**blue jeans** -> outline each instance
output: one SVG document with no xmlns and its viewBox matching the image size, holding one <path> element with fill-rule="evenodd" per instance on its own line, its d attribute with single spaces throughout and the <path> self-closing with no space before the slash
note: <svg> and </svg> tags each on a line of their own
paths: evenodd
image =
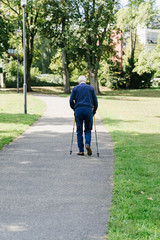
<svg viewBox="0 0 160 240">
<path fill-rule="evenodd" d="M 90 145 L 91 143 L 91 133 L 93 122 L 93 113 L 92 109 L 81 108 L 77 108 L 75 111 L 75 117 L 77 128 L 77 145 L 78 143 L 79 152 L 84 152 L 83 134 L 83 124 L 84 122 L 85 136 L 85 145 L 88 144 Z"/>
</svg>

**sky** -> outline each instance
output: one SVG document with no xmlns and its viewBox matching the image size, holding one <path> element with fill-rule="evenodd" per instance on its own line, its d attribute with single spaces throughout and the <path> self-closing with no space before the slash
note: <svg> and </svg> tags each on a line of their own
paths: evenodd
<svg viewBox="0 0 160 240">
<path fill-rule="evenodd" d="M 124 7 L 128 2 L 128 0 L 120 0 L 121 3 Z M 157 5 L 160 7 L 160 0 L 156 0 Z"/>
</svg>

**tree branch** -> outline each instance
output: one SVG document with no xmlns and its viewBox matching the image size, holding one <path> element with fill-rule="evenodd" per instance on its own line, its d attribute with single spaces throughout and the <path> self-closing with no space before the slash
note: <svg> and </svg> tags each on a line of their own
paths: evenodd
<svg viewBox="0 0 160 240">
<path fill-rule="evenodd" d="M 39 14 L 38 10 L 37 12 L 34 20 L 34 24 L 38 23 L 37 22 L 38 16 Z"/>
<path fill-rule="evenodd" d="M 75 0 L 75 5 L 78 13 L 80 17 L 80 14 L 81 16 L 79 9 L 79 5 Z"/>
<path fill-rule="evenodd" d="M 2 3 L 8 7 L 14 12 L 18 15 L 20 14 L 10 5 L 10 4 L 9 0 L 6 1 L 8 2 L 6 2 L 3 0 L 1 0 Z"/>
</svg>

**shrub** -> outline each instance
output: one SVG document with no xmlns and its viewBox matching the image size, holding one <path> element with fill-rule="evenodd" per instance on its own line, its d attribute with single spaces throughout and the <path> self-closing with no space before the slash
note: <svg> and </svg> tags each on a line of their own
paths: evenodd
<svg viewBox="0 0 160 240">
<path fill-rule="evenodd" d="M 139 74 L 134 70 L 135 66 L 135 64 L 132 59 L 128 59 L 128 65 L 125 66 L 122 75 L 123 77 L 126 81 L 126 88 L 131 89 L 136 89 L 149 88 L 151 85 L 151 79 L 153 75 L 153 72 L 144 72 L 143 74 Z"/>
<path fill-rule="evenodd" d="M 31 69 L 31 86 L 56 86 L 63 85 L 63 81 L 61 77 L 59 75 L 47 74 L 41 74 L 41 73 L 38 68 L 34 68 L 36 67 L 32 68 Z M 17 86 L 17 61 L 12 59 L 11 57 L 9 63 L 6 63 L 5 67 L 6 79 L 6 87 L 9 88 L 16 88 Z M 24 70 L 22 65 L 19 64 L 19 87 L 23 87 L 23 79 L 24 73 L 23 75 Z"/>
<path fill-rule="evenodd" d="M 50 74 L 41 74 L 39 75 L 32 75 L 31 80 L 31 86 L 61 86 L 63 85 L 63 81 L 61 77 L 62 76 Z M 33 72 L 36 73 L 36 70 L 33 69 Z"/>
<path fill-rule="evenodd" d="M 120 77 L 120 71 L 117 69 L 119 68 L 118 64 L 116 64 L 111 61 L 108 64 L 104 59 L 100 64 L 100 68 L 98 74 L 98 78 L 100 86 L 107 86 L 107 87 L 115 89 L 118 88 L 118 85 L 117 85 L 119 77 Z"/>
<path fill-rule="evenodd" d="M 9 88 L 16 88 L 17 86 L 17 62 L 15 59 L 14 61 L 12 57 L 11 56 L 9 63 L 6 63 L 5 66 L 5 72 L 6 74 L 5 73 L 6 80 L 5 78 L 6 87 Z M 19 87 L 22 87 L 23 83 L 23 68 L 19 63 Z"/>
</svg>

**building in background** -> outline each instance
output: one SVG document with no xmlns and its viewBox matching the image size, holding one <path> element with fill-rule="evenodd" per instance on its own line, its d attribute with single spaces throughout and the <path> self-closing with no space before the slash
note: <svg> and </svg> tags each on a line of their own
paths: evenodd
<svg viewBox="0 0 160 240">
<path fill-rule="evenodd" d="M 137 35 L 140 43 L 143 44 L 145 49 L 154 49 L 157 43 L 158 39 L 158 38 L 160 35 L 160 15 L 159 15 L 155 17 L 155 19 L 147 26 L 145 26 L 143 27 L 139 25 L 137 29 Z M 111 36 L 113 42 L 111 43 L 114 45 L 114 49 L 116 52 L 116 56 L 113 57 L 113 61 L 119 63 L 120 69 L 122 69 L 122 59 L 123 53 L 127 45 L 127 41 L 129 37 L 130 38 L 130 31 L 123 33 L 121 31 L 113 30 Z"/>
<path fill-rule="evenodd" d="M 158 38 L 160 31 L 160 15 L 159 15 L 155 17 L 154 21 L 151 22 L 148 27 L 146 26 L 142 27 L 138 26 L 137 33 L 140 43 L 141 43 L 146 47 L 144 48 L 150 49 L 152 49 L 156 46 Z"/>
</svg>

